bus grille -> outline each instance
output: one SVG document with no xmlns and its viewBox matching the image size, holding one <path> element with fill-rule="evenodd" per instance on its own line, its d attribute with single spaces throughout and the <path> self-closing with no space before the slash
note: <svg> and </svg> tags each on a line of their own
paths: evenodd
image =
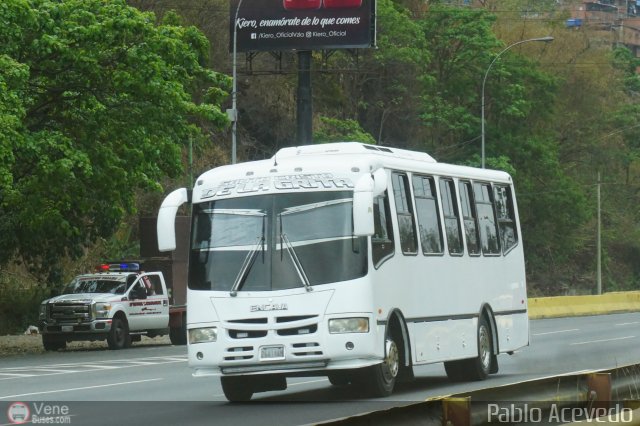
<svg viewBox="0 0 640 426">
<path fill-rule="evenodd" d="M 241 361 L 248 360 L 254 358 L 253 352 L 255 347 L 249 346 L 245 347 L 236 347 L 228 348 L 225 355 L 227 355 L 223 358 L 227 361 Z"/>
<path fill-rule="evenodd" d="M 234 339 L 257 338 L 265 337 L 267 334 L 267 330 L 241 330 L 229 329 L 228 332 L 230 337 Z"/>
<path fill-rule="evenodd" d="M 277 330 L 277 334 L 281 336 L 303 335 L 312 334 L 317 331 L 317 323 L 312 325 L 299 327 L 286 329 Z"/>
<path fill-rule="evenodd" d="M 320 345 L 317 343 L 298 343 L 291 346 L 295 349 L 292 353 L 295 356 L 319 356 L 323 354 L 319 347 Z"/>
</svg>

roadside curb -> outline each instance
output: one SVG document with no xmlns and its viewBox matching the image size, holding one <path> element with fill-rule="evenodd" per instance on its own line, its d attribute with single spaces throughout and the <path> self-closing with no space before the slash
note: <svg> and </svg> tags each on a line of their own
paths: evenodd
<svg viewBox="0 0 640 426">
<path fill-rule="evenodd" d="M 535 319 L 552 318 L 578 316 L 608 314 L 640 311 L 640 291 L 630 291 L 628 292 L 614 292 L 601 295 L 567 296 L 528 298 L 528 305 L 529 319 Z"/>
</svg>

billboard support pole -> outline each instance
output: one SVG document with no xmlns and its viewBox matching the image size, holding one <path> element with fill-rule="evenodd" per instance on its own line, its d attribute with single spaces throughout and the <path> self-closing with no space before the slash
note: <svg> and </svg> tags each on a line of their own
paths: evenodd
<svg viewBox="0 0 640 426">
<path fill-rule="evenodd" d="M 297 100 L 297 141 L 298 145 L 303 145 L 312 144 L 312 98 L 311 71 L 312 51 L 298 51 L 298 77 Z"/>
</svg>

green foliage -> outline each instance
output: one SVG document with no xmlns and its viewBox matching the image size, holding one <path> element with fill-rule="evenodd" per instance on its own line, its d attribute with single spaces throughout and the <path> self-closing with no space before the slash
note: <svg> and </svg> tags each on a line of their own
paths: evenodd
<svg viewBox="0 0 640 426">
<path fill-rule="evenodd" d="M 501 44 L 490 29 L 496 18 L 482 9 L 459 8 L 442 5 L 434 5 L 420 22 L 424 38 L 429 46 L 431 61 L 428 68 L 429 84 L 423 95 L 423 110 L 421 117 L 428 130 L 428 144 L 425 148 L 432 150 L 441 146 L 472 138 L 479 128 L 479 84 L 490 59 L 489 53 Z"/>
<path fill-rule="evenodd" d="M 5 272 L 0 272 L 0 334 L 18 333 L 24 331 L 29 325 L 37 325 L 38 321 L 39 308 L 40 302 L 50 296 L 48 290 L 38 285 L 31 279 L 18 275 Z"/>
<path fill-rule="evenodd" d="M 622 71 L 624 74 L 624 82 L 627 92 L 632 95 L 640 94 L 640 76 L 637 71 L 640 66 L 640 58 L 635 57 L 631 51 L 625 47 L 618 47 L 613 50 L 612 54 L 613 58 L 612 63 L 615 68 Z"/>
<path fill-rule="evenodd" d="M 376 143 L 375 139 L 361 128 L 358 122 L 354 120 L 343 120 L 327 117 L 320 117 L 320 124 L 314 133 L 313 139 L 317 143 L 337 142 L 346 141 L 354 141 L 372 144 Z"/>
<path fill-rule="evenodd" d="M 199 124 L 222 129 L 228 122 L 219 105 L 230 88 L 229 78 L 206 68 L 209 46 L 207 38 L 194 27 L 179 26 L 176 16 L 168 15 L 163 25 L 156 25 L 155 16 L 127 6 L 124 0 L 67 0 L 62 2 L 50 0 L 6 0 L 0 6 L 0 113 L 0 265 L 16 258 L 26 263 L 31 271 L 51 274 L 64 256 L 79 256 L 95 239 L 110 237 L 125 214 L 135 212 L 135 191 L 158 191 L 160 178 L 181 174 L 181 146 L 191 138 L 198 141 L 202 134 Z"/>
<path fill-rule="evenodd" d="M 356 111 L 348 116 L 358 120 L 366 131 L 373 135 L 378 143 L 383 144 L 393 141 L 401 145 L 405 143 L 407 129 L 418 126 L 415 116 L 405 113 L 419 103 L 422 85 L 428 77 L 425 72 L 429 59 L 429 53 L 419 25 L 407 10 L 390 0 L 378 0 L 377 5 L 377 49 L 365 51 L 359 66 L 367 72 L 354 77 L 346 77 L 355 79 L 346 96 L 352 103 L 349 110 Z M 346 66 L 355 66 L 352 62 Z"/>
</svg>

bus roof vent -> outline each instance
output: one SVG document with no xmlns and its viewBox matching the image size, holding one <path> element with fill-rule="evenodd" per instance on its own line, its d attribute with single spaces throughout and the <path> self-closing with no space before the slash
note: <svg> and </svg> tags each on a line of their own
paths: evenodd
<svg viewBox="0 0 640 426">
<path fill-rule="evenodd" d="M 414 160 L 430 162 L 437 162 L 431 156 L 425 153 L 421 152 L 381 146 L 362 144 L 365 149 L 371 151 L 375 151 L 381 154 L 391 154 L 395 157 L 406 159 L 410 159 Z"/>
<path fill-rule="evenodd" d="M 432 162 L 436 162 L 430 155 L 420 152 L 388 147 L 366 144 L 359 142 L 338 142 L 336 143 L 329 143 L 306 145 L 301 146 L 284 148 L 277 152 L 276 157 L 278 160 L 286 158 L 290 158 L 311 155 L 351 154 L 361 154 L 365 151 L 374 154 L 421 161 Z"/>
</svg>

